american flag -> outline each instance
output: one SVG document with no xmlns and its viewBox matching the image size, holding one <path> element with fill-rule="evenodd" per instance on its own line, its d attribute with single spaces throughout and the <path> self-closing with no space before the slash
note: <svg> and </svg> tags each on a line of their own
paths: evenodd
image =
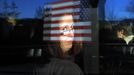
<svg viewBox="0 0 134 75">
<path fill-rule="evenodd" d="M 74 25 L 73 23 L 74 33 L 74 37 L 73 41 L 77 41 L 90 42 L 92 41 L 91 34 L 91 22 L 89 21 L 84 21 L 80 18 L 83 18 L 81 14 L 80 15 L 81 11 L 79 11 L 83 8 L 80 7 L 81 1 L 79 0 L 64 0 L 56 2 L 55 2 L 48 4 L 44 6 L 45 11 L 45 15 L 43 29 L 44 27 L 43 34 L 43 40 L 56 41 L 60 40 L 59 38 L 60 34 L 59 25 L 58 23 L 60 19 L 61 15 L 65 14 L 66 13 L 72 14 L 73 15 Z"/>
</svg>

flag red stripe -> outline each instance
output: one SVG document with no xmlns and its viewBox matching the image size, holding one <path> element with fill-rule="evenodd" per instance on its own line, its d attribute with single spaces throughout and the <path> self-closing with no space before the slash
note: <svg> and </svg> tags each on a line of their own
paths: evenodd
<svg viewBox="0 0 134 75">
<path fill-rule="evenodd" d="M 64 15 L 66 13 L 61 13 L 63 14 L 52 14 L 51 17 L 56 17 Z M 73 16 L 81 14 L 78 12 L 74 12 L 76 13 L 69 13 L 67 14 L 72 14 Z"/>
<path fill-rule="evenodd" d="M 72 6 L 67 6 L 55 8 L 52 8 L 52 11 L 54 11 L 57 10 L 55 11 L 59 10 L 72 8 L 79 8 L 81 6 L 77 5 L 70 5 Z"/>
<path fill-rule="evenodd" d="M 59 19 L 58 21 L 44 21 L 44 24 L 55 24 L 59 23 Z M 74 20 L 74 22 L 79 22 L 79 20 Z"/>
<path fill-rule="evenodd" d="M 50 14 L 52 15 L 48 14 L 43 15 L 46 17 L 51 17 L 49 16 L 54 17 L 58 17 L 64 15 L 65 13 L 61 13 L 63 14 Z M 72 14 L 70 15 L 74 16 L 81 14 L 78 12 L 74 12 L 76 13 L 67 13 L 68 14 Z"/>
<path fill-rule="evenodd" d="M 77 29 L 90 29 L 90 26 L 86 26 L 82 25 L 83 26 L 75 26 L 72 28 Z M 61 28 L 59 27 L 47 27 L 42 29 L 46 30 L 59 30 Z"/>
<path fill-rule="evenodd" d="M 74 37 L 91 37 L 91 36 L 90 32 L 89 34 L 74 34 Z M 44 36 L 57 37 L 61 36 L 63 34 L 44 34 Z"/>
<path fill-rule="evenodd" d="M 50 41 L 50 42 L 59 42 L 62 41 L 62 40 L 46 40 L 46 41 Z M 94 44 L 93 42 L 90 41 L 84 41 L 84 43 L 87 43 L 91 45 L 91 44 Z M 76 41 L 76 40 L 73 40 L 73 42 L 83 42 L 83 41 L 79 41 L 78 40 Z M 70 42 L 72 42 L 71 40 Z M 64 40 L 63 40 L 64 41 Z M 69 42 L 69 41 L 68 41 Z"/>
</svg>

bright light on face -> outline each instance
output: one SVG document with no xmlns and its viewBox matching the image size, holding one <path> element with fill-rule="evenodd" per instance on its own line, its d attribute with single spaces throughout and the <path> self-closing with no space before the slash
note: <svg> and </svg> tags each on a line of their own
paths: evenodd
<svg viewBox="0 0 134 75">
<path fill-rule="evenodd" d="M 62 48 L 63 52 L 66 52 L 71 49 L 69 48 L 72 48 L 72 44 L 74 37 L 74 33 L 73 24 L 74 24 L 72 15 L 64 15 L 61 19 L 60 24 L 59 22 L 61 35 L 60 38 L 60 47 Z"/>
<path fill-rule="evenodd" d="M 73 41 L 74 37 L 74 33 L 73 24 L 74 24 L 72 15 L 65 15 L 65 16 L 61 18 L 60 25 L 60 31 L 62 35 L 60 36 L 60 40 L 67 41 Z"/>
</svg>

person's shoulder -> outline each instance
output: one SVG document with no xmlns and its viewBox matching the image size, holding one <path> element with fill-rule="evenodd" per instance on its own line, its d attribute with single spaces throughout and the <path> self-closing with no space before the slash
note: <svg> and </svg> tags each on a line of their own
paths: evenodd
<svg viewBox="0 0 134 75">
<path fill-rule="evenodd" d="M 132 41 L 134 44 L 134 35 Z"/>
<path fill-rule="evenodd" d="M 132 40 L 131 40 L 129 45 L 134 45 L 134 36 Z"/>
<path fill-rule="evenodd" d="M 65 59 L 53 58 L 52 57 L 51 62 L 61 65 L 59 66 L 73 66 L 78 67 L 75 63 L 69 60 Z"/>
<path fill-rule="evenodd" d="M 69 75 L 67 74 L 74 75 L 83 75 L 82 71 L 81 70 L 78 65 L 70 61 L 65 59 L 61 59 L 53 58 L 51 62 L 53 62 L 58 69 L 59 67 L 58 72 L 59 72 L 65 75 Z M 60 68 L 61 71 L 59 71 Z"/>
</svg>

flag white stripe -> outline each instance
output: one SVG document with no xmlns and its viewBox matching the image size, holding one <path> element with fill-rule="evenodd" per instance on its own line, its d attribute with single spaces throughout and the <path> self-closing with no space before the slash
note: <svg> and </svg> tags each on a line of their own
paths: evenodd
<svg viewBox="0 0 134 75">
<path fill-rule="evenodd" d="M 74 37 L 73 41 L 91 41 L 91 37 Z M 52 41 L 63 40 L 67 41 L 67 40 L 59 38 L 60 37 L 43 37 L 43 40 L 51 40 Z"/>
<path fill-rule="evenodd" d="M 91 26 L 91 22 L 75 22 L 73 26 Z M 44 24 L 43 26 L 44 28 L 47 27 L 59 27 L 59 24 Z"/>
<path fill-rule="evenodd" d="M 46 8 L 57 8 L 66 6 L 70 6 L 75 5 L 73 6 L 81 4 L 80 3 L 80 1 L 74 1 L 76 2 L 71 1 L 70 2 L 66 2 L 57 4 L 49 4 L 43 7 Z"/>
<path fill-rule="evenodd" d="M 59 34 L 64 30 L 45 30 L 44 29 L 43 34 Z M 84 34 L 88 33 L 91 33 L 91 29 L 86 30 L 88 29 L 82 29 L 80 30 L 74 30 L 74 34 L 77 33 L 82 33 L 80 34 L 84 33 L 82 34 L 86 33 Z"/>
<path fill-rule="evenodd" d="M 71 2 L 73 1 L 69 2 L 67 2 L 58 4 L 54 4 L 53 3 L 52 8 L 57 8 L 61 7 L 75 5 L 73 6 L 81 4 L 80 3 L 80 1 Z"/>
<path fill-rule="evenodd" d="M 57 10 L 50 11 L 47 11 L 44 13 L 49 14 L 54 14 L 52 15 L 58 14 L 69 13 L 80 12 L 80 8 L 71 8 L 67 9 Z"/>
<path fill-rule="evenodd" d="M 61 20 L 61 17 L 55 17 L 51 18 L 49 17 L 45 17 L 45 19 L 43 20 L 48 21 L 54 21 Z M 73 19 L 79 19 L 79 15 L 75 15 L 74 17 L 73 15 Z M 70 19 L 70 18 L 69 17 L 69 19 Z"/>
</svg>

